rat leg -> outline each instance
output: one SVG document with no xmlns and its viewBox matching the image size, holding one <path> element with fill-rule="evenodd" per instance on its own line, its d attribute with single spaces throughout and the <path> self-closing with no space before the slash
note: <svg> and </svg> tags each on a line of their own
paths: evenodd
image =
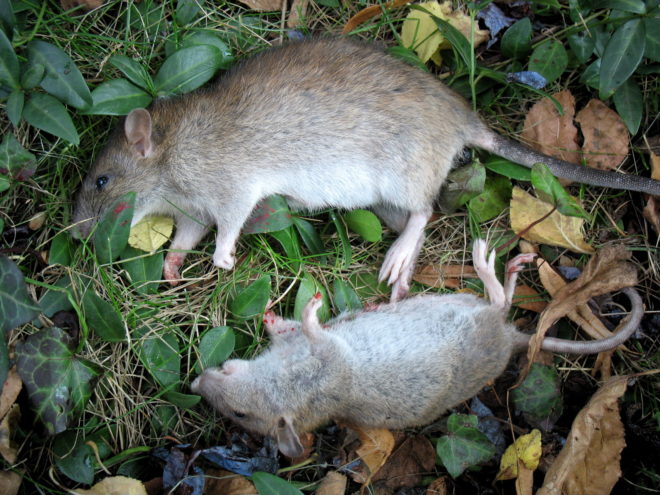
<svg viewBox="0 0 660 495">
<path fill-rule="evenodd" d="M 383 220 L 388 227 L 398 233 L 401 233 L 404 229 L 408 220 L 409 212 L 405 210 L 385 204 L 379 204 L 371 206 L 371 208 L 376 215 Z"/>
<path fill-rule="evenodd" d="M 241 199 L 240 203 L 222 206 L 214 217 L 217 227 L 216 246 L 213 258 L 214 265 L 227 270 L 232 269 L 235 263 L 235 257 L 236 243 L 242 227 L 257 203 L 257 201 L 250 197 Z"/>
<path fill-rule="evenodd" d="M 208 225 L 185 215 L 179 215 L 176 220 L 176 232 L 164 261 L 163 270 L 164 279 L 168 281 L 171 285 L 176 285 L 180 279 L 179 268 L 182 266 L 187 253 L 173 250 L 187 251 L 194 248 L 205 235 L 208 231 Z"/>
<path fill-rule="evenodd" d="M 415 249 L 416 254 L 412 261 L 402 273 L 393 285 L 390 299 L 390 303 L 394 303 L 406 298 L 409 294 L 410 286 L 417 258 L 424 240 L 424 234 L 418 239 L 418 243 Z"/>
<path fill-rule="evenodd" d="M 293 320 L 284 319 L 272 311 L 269 310 L 264 313 L 264 317 L 263 319 L 265 328 L 273 343 L 278 342 L 283 337 L 291 335 L 295 335 L 300 328 L 300 322 Z"/>
<path fill-rule="evenodd" d="M 473 245 L 473 264 L 477 274 L 484 284 L 486 292 L 490 300 L 491 305 L 501 308 L 505 308 L 508 306 L 503 286 L 497 278 L 494 267 L 495 259 L 495 250 L 491 251 L 488 259 L 486 258 L 487 246 L 486 242 L 481 239 L 476 239 Z"/>
<path fill-rule="evenodd" d="M 523 264 L 532 262 L 536 258 L 537 254 L 535 253 L 526 253 L 524 254 L 520 254 L 516 256 L 507 263 L 505 269 L 505 274 L 504 289 L 507 305 L 511 305 L 513 296 L 515 289 L 518 274 L 523 268 Z"/>
<path fill-rule="evenodd" d="M 416 259 L 424 239 L 424 229 L 431 215 L 431 209 L 422 211 L 410 213 L 408 220 L 401 234 L 392 245 L 386 254 L 379 276 L 379 281 L 383 281 L 387 279 L 387 283 L 390 285 L 397 283 L 397 292 L 402 293 L 407 293 L 407 289 L 414 265 Z"/>
<path fill-rule="evenodd" d="M 318 310 L 323 304 L 321 295 L 318 291 L 304 307 L 302 314 L 302 322 L 301 327 L 304 334 L 311 339 L 315 338 L 322 330 L 320 322 L 318 318 Z"/>
</svg>

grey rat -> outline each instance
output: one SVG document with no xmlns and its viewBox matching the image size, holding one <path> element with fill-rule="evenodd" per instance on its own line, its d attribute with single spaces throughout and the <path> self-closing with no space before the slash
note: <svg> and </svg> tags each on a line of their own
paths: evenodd
<svg viewBox="0 0 660 495">
<path fill-rule="evenodd" d="M 453 164 L 454 158 L 465 146 L 477 146 L 529 167 L 538 162 L 545 162 L 556 176 L 588 184 L 660 194 L 660 181 L 581 167 L 546 156 L 493 133 L 464 101 L 435 77 L 390 56 L 374 45 L 340 38 L 294 42 L 265 51 L 242 62 L 215 83 L 190 95 L 154 101 L 150 108 L 133 110 L 116 129 L 84 180 L 72 215 L 80 235 L 87 236 L 97 221 L 121 195 L 134 190 L 137 194 L 133 223 L 150 214 L 173 215 L 178 228 L 165 261 L 164 278 L 176 281 L 187 250 L 193 249 L 213 224 L 217 228 L 214 264 L 229 270 L 235 264 L 235 245 L 242 226 L 259 200 L 273 194 L 285 195 L 292 207 L 311 210 L 333 207 L 348 209 L 370 207 L 394 230 L 401 233 L 386 255 L 379 277 L 393 285 L 393 301 L 406 293 L 416 257 L 424 240 L 424 228 L 432 212 L 432 204 Z"/>
<path fill-rule="evenodd" d="M 473 251 L 474 266 L 488 293 L 489 301 L 467 293 L 444 295 L 422 294 L 366 311 L 344 314 L 321 325 L 315 313 L 322 303 L 319 295 L 313 297 L 304 309 L 301 322 L 282 319 L 269 312 L 265 316 L 266 327 L 271 339 L 271 346 L 254 360 L 228 360 L 221 367 L 206 369 L 191 385 L 193 391 L 202 395 L 223 414 L 249 430 L 275 437 L 282 453 L 297 458 L 302 452 L 299 435 L 331 420 L 357 426 L 397 429 L 430 423 L 448 409 L 473 396 L 484 386 L 503 372 L 513 353 L 526 349 L 530 338 L 505 321 L 521 264 L 533 260 L 533 255 L 519 255 L 508 263 L 504 287 L 495 276 L 494 250 L 486 260 L 486 243 L 476 240 Z M 635 290 L 626 287 L 625 292 L 632 306 L 628 319 L 613 336 L 599 341 L 579 342 L 545 337 L 541 348 L 550 352 L 595 353 L 617 347 L 635 331 L 643 315 L 643 302 Z"/>
</svg>

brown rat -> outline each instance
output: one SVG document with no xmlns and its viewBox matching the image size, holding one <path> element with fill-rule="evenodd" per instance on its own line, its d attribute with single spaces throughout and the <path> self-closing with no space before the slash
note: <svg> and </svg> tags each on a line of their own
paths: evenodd
<svg viewBox="0 0 660 495">
<path fill-rule="evenodd" d="M 581 167 L 546 156 L 491 132 L 464 100 L 431 75 L 390 56 L 374 45 L 340 38 L 299 41 L 267 50 L 241 63 L 213 84 L 190 95 L 155 101 L 149 109 L 133 110 L 116 130 L 83 181 L 73 216 L 81 235 L 88 235 L 98 219 L 118 197 L 130 191 L 137 192 L 134 223 L 149 214 L 173 215 L 178 227 L 164 265 L 164 278 L 175 282 L 186 251 L 192 249 L 213 225 L 218 229 L 213 264 L 229 270 L 235 263 L 235 244 L 242 226 L 257 202 L 273 193 L 286 196 L 292 207 L 306 209 L 371 207 L 390 227 L 401 233 L 386 255 L 379 277 L 393 285 L 393 301 L 406 292 L 434 200 L 453 165 L 454 157 L 466 146 L 477 146 L 529 167 L 544 161 L 557 176 L 588 184 L 660 194 L 660 181 Z"/>
<path fill-rule="evenodd" d="M 380 306 L 373 310 L 341 315 L 321 326 L 315 313 L 322 303 L 320 297 L 312 298 L 303 311 L 302 322 L 281 319 L 268 312 L 264 320 L 272 342 L 269 348 L 253 360 L 229 360 L 220 368 L 208 368 L 191 384 L 192 390 L 202 395 L 222 413 L 247 429 L 277 438 L 280 451 L 291 457 L 298 457 L 303 451 L 297 436 L 333 419 L 350 425 L 396 429 L 427 424 L 451 407 L 477 394 L 480 389 L 503 372 L 513 353 L 526 349 L 531 336 L 519 332 L 506 319 L 521 263 L 531 261 L 534 255 L 519 255 L 506 266 L 507 277 L 503 287 L 495 276 L 493 251 L 486 260 L 486 243 L 477 240 L 473 250 L 474 266 L 487 291 L 490 301 L 465 293 L 438 295 L 425 294 Z M 595 353 L 617 347 L 636 330 L 643 315 L 643 305 L 637 292 L 630 288 L 624 290 L 632 305 L 629 317 L 616 334 L 606 339 L 589 342 L 577 342 L 545 337 L 542 346 L 543 350 L 574 353 Z"/>
</svg>

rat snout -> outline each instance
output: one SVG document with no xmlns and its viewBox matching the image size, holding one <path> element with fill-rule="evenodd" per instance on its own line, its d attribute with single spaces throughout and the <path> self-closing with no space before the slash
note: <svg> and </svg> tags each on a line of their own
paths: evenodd
<svg viewBox="0 0 660 495">
<path fill-rule="evenodd" d="M 83 218 L 79 220 L 76 220 L 76 215 L 74 215 L 74 221 L 73 225 L 71 229 L 71 234 L 74 239 L 83 239 L 89 236 L 94 225 L 94 218 Z"/>
<path fill-rule="evenodd" d="M 219 378 L 222 374 L 222 368 L 208 368 L 193 381 L 190 386 L 191 390 L 195 393 L 202 395 L 204 395 L 204 389 L 209 386 L 209 381 L 212 385 L 212 383 Z"/>
<path fill-rule="evenodd" d="M 202 377 L 203 379 L 203 374 L 199 376 L 191 383 L 190 388 L 194 393 L 198 393 L 200 392 Z"/>
</svg>

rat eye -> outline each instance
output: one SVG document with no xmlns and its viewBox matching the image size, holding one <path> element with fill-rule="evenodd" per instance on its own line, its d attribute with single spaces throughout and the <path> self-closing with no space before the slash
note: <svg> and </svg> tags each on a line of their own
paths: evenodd
<svg viewBox="0 0 660 495">
<path fill-rule="evenodd" d="M 95 183 L 97 190 L 102 190 L 108 182 L 109 180 L 108 176 L 102 175 L 98 177 L 97 176 Z"/>
<path fill-rule="evenodd" d="M 247 414 L 236 411 L 233 411 L 233 415 L 237 418 L 245 418 Z"/>
</svg>

